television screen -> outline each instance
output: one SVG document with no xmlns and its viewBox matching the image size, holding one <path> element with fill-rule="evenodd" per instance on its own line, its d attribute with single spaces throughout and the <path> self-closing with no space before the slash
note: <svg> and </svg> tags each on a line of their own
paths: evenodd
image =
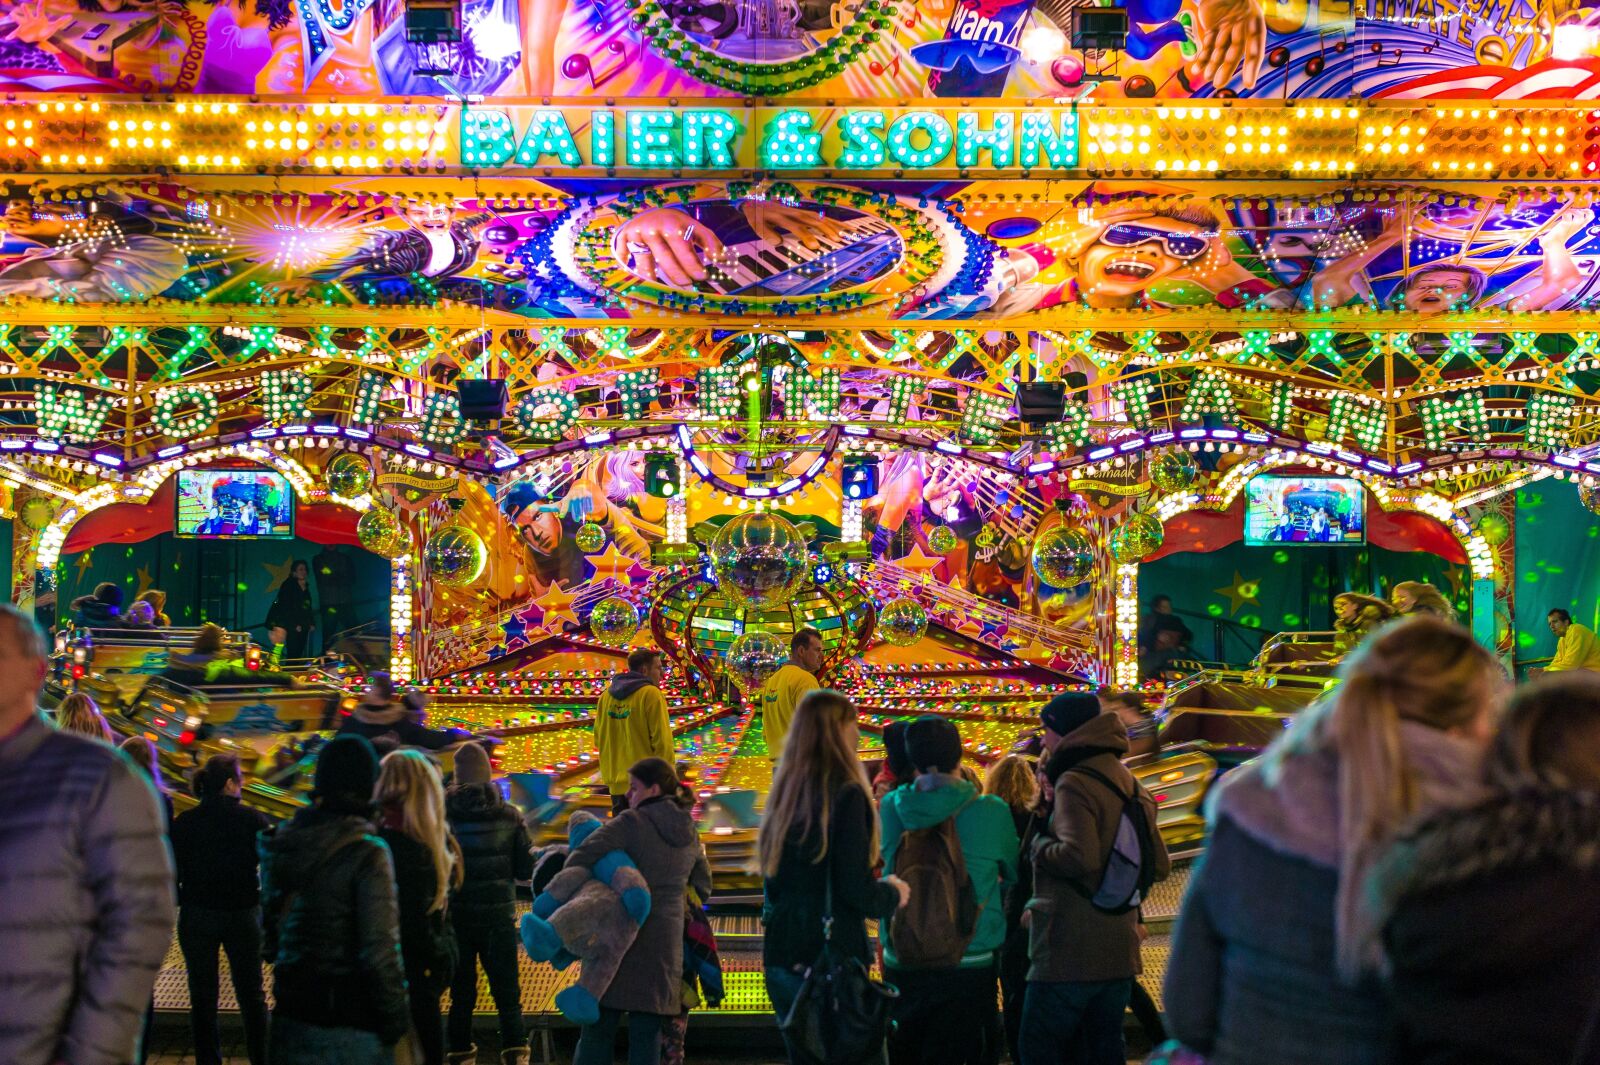
<svg viewBox="0 0 1600 1065">
<path fill-rule="evenodd" d="M 1243 537 L 1247 546 L 1264 546 L 1280 544 L 1318 544 L 1343 545 L 1364 543 L 1366 538 L 1364 487 L 1353 478 L 1308 476 L 1303 477 L 1264 475 L 1252 479 L 1247 485 Z"/>
<path fill-rule="evenodd" d="M 286 539 L 294 537 L 292 491 L 286 478 L 277 472 L 257 470 L 210 470 L 195 469 L 178 471 L 176 533 L 180 537 L 211 538 L 265 538 Z"/>
</svg>

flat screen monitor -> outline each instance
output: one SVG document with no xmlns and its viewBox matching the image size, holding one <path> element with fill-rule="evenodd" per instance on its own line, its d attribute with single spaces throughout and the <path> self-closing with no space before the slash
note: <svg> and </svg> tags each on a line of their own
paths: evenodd
<svg viewBox="0 0 1600 1065">
<path fill-rule="evenodd" d="M 294 501 L 291 487 L 283 475 L 272 470 L 179 470 L 177 484 L 176 536 L 211 539 L 289 539 L 294 537 Z"/>
<path fill-rule="evenodd" d="M 1244 541 L 1247 546 L 1270 546 L 1286 544 L 1360 545 L 1366 542 L 1365 491 L 1361 483 L 1353 478 L 1310 476 L 1261 475 L 1247 483 L 1244 523 Z"/>
</svg>

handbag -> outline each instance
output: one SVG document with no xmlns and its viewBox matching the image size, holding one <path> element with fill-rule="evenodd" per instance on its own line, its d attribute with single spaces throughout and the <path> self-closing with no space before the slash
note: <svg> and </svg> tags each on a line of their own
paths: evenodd
<svg viewBox="0 0 1600 1065">
<path fill-rule="evenodd" d="M 890 1012 L 899 990 L 873 978 L 865 964 L 854 958 L 839 958 L 830 947 L 833 920 L 831 867 L 827 879 L 823 920 L 824 944 L 817 958 L 804 974 L 802 985 L 789 1012 L 778 1026 L 805 1065 L 848 1065 L 880 1059 L 891 1022 Z"/>
</svg>

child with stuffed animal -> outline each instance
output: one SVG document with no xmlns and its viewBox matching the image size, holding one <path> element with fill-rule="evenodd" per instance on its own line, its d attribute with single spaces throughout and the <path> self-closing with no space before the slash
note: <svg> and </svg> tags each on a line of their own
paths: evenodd
<svg viewBox="0 0 1600 1065">
<path fill-rule="evenodd" d="M 557 995 L 557 1008 L 583 1027 L 573 1065 L 609 1065 L 622 1015 L 628 1013 L 629 1047 L 659 1047 L 662 1018 L 680 1013 L 686 889 L 692 886 L 702 899 L 710 894 L 710 873 L 690 810 L 693 795 L 679 783 L 672 765 L 659 758 L 646 758 L 629 769 L 628 809 L 601 825 L 591 815 L 577 814 L 568 834 L 573 843 L 563 868 L 550 882 L 522 923 L 523 942 L 532 958 L 566 965 L 575 959 L 583 962 L 579 983 Z"/>
</svg>

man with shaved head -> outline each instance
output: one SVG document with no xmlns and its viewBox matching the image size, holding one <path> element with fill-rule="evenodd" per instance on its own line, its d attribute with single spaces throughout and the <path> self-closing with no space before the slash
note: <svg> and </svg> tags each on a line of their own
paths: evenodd
<svg viewBox="0 0 1600 1065">
<path fill-rule="evenodd" d="M 141 1025 L 158 969 L 170 943 L 174 914 L 172 866 L 164 836 L 163 817 L 151 785 L 127 757 L 105 742 L 54 729 L 36 707 L 47 668 L 45 639 L 33 620 L 10 604 L 0 604 L 0 944 L 0 1062 L 12 1065 L 120 1065 L 140 1060 Z"/>
</svg>

